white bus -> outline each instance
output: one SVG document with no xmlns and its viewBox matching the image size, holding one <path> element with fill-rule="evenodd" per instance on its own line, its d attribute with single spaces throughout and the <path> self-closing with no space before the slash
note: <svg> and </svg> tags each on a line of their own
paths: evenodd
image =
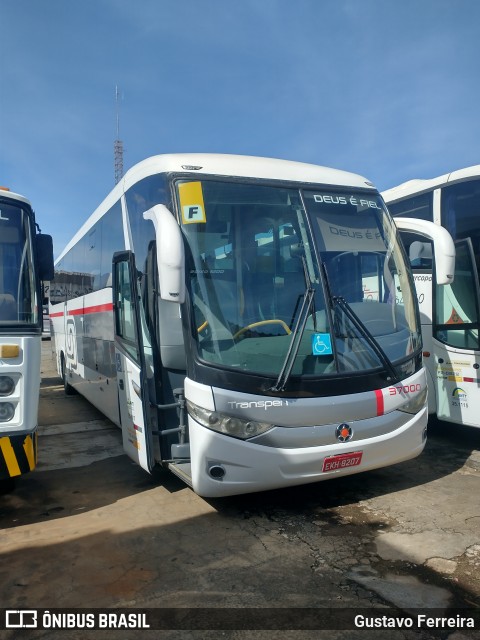
<svg viewBox="0 0 480 640">
<path fill-rule="evenodd" d="M 177 154 L 152 157 L 131 168 L 73 238 L 57 260 L 50 295 L 52 338 L 66 392 L 79 391 L 122 429 L 125 452 L 148 472 L 157 464 L 167 466 L 204 497 L 224 496 L 308 483 L 400 462 L 418 455 L 424 449 L 427 422 L 426 379 L 422 363 L 421 334 L 413 280 L 393 222 L 374 185 L 357 175 L 312 165 L 271 159 L 236 156 Z M 434 234 L 439 280 L 449 281 L 455 259 L 450 235 L 431 223 L 424 223 L 424 232 Z"/>
<path fill-rule="evenodd" d="M 0 488 L 11 487 L 16 477 L 35 468 L 37 456 L 37 418 L 40 382 L 40 367 L 42 320 L 42 298 L 41 281 L 53 276 L 53 253 L 51 236 L 38 233 L 34 214 L 27 198 L 0 187 Z"/>
<path fill-rule="evenodd" d="M 410 255 L 420 306 L 424 347 L 424 361 L 428 371 L 429 387 L 429 411 L 444 421 L 476 427 L 480 427 L 480 347 L 479 338 L 480 316 L 479 291 L 480 240 L 480 164 L 428 180 L 413 180 L 386 191 L 382 194 L 393 216 L 407 216 L 433 222 L 446 228 L 456 242 L 456 263 L 454 280 L 450 285 L 443 287 L 432 286 L 432 258 L 430 242 L 426 239 L 409 234 L 401 234 Z"/>
</svg>

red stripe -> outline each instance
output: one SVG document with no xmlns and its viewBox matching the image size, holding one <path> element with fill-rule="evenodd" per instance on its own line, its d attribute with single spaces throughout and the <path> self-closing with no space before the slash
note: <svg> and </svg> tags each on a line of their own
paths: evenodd
<svg viewBox="0 0 480 640">
<path fill-rule="evenodd" d="M 384 414 L 384 403 L 383 394 L 381 390 L 375 390 L 376 401 L 377 407 L 377 416 L 380 416 Z"/>
<path fill-rule="evenodd" d="M 67 312 L 67 316 L 85 315 L 93 313 L 97 313 L 113 311 L 113 303 L 104 303 L 106 304 L 96 305 L 88 307 L 76 309 L 72 309 Z M 63 311 L 61 312 L 50 313 L 50 318 L 61 317 L 64 315 Z"/>
<path fill-rule="evenodd" d="M 105 304 L 97 305 L 68 311 L 68 316 L 81 315 L 85 315 L 93 313 L 97 313 L 104 312 L 113 311 L 113 303 L 107 303 Z"/>
</svg>

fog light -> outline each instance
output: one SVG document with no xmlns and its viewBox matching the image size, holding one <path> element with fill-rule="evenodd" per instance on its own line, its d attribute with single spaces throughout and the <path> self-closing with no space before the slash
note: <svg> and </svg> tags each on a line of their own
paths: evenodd
<svg viewBox="0 0 480 640">
<path fill-rule="evenodd" d="M 6 422 L 11 421 L 15 414 L 15 408 L 13 404 L 9 402 L 2 402 L 0 405 L 0 422 Z"/>
<path fill-rule="evenodd" d="M 213 479 L 220 480 L 225 476 L 226 471 L 223 465 L 217 464 L 211 465 L 208 471 L 210 475 Z"/>
<path fill-rule="evenodd" d="M 0 376 L 0 396 L 4 397 L 12 394 L 15 388 L 15 383 L 13 379 L 9 376 Z"/>
</svg>

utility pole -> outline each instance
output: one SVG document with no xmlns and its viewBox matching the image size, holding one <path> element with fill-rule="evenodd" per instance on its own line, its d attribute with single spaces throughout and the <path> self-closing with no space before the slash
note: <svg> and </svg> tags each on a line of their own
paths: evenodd
<svg viewBox="0 0 480 640">
<path fill-rule="evenodd" d="M 116 137 L 114 141 L 114 162 L 115 184 L 119 182 L 123 175 L 123 141 L 120 140 L 119 131 L 119 92 L 117 84 L 115 90 L 116 114 Z"/>
</svg>

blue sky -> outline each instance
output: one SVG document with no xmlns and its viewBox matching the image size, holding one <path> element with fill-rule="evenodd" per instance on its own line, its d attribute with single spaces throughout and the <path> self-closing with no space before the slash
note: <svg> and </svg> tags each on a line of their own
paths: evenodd
<svg viewBox="0 0 480 640">
<path fill-rule="evenodd" d="M 32 199 L 42 231 L 53 234 L 56 255 L 114 185 L 115 87 L 119 85 L 123 98 L 120 104 L 120 136 L 125 146 L 124 170 L 148 156 L 179 151 L 235 153 L 278 157 L 326 165 L 366 175 L 381 191 L 411 178 L 428 178 L 479 162 L 480 122 L 478 112 L 480 101 L 480 2 L 471 0 L 161 0 L 0 0 L 0 183 Z"/>
</svg>

